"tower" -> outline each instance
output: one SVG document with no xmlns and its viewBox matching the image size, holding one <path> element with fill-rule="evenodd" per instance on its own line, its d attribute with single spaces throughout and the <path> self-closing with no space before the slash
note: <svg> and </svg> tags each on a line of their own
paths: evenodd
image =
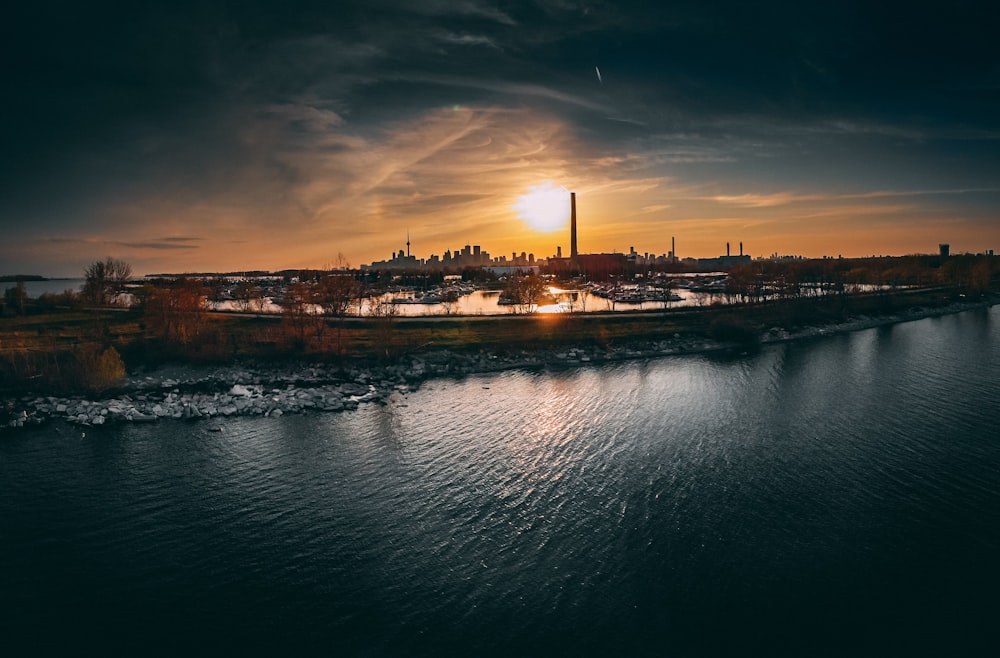
<svg viewBox="0 0 1000 658">
<path fill-rule="evenodd" d="M 577 226 L 576 201 L 575 192 L 571 192 L 571 234 L 570 257 L 575 264 L 578 256 L 577 237 Z"/>
<path fill-rule="evenodd" d="M 409 259 L 410 253 L 410 238 L 408 230 L 407 231 L 407 243 L 406 241 L 407 251 L 406 255 Z"/>
</svg>

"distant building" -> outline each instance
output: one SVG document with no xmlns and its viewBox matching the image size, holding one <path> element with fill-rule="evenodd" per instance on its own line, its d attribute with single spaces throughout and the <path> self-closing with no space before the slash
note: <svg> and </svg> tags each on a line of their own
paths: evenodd
<svg viewBox="0 0 1000 658">
<path fill-rule="evenodd" d="M 626 255 L 621 253 L 600 253 L 596 254 L 577 254 L 576 259 L 580 272 L 593 279 L 603 279 L 613 274 L 621 274 L 626 270 L 628 263 Z"/>
<path fill-rule="evenodd" d="M 740 255 L 736 256 L 721 256 L 714 258 L 700 258 L 696 260 L 700 268 L 725 270 L 737 266 L 751 263 L 751 257 L 748 255 Z"/>
<path fill-rule="evenodd" d="M 751 261 L 750 255 L 743 255 L 743 242 L 739 243 L 741 253 L 737 256 L 730 255 L 730 243 L 726 242 L 726 255 L 715 258 L 702 258 L 698 259 L 698 265 L 703 268 L 710 269 L 718 269 L 725 270 L 740 265 L 749 264 Z"/>
<path fill-rule="evenodd" d="M 939 244 L 940 255 L 943 259 L 949 257 L 950 253 L 950 244 L 946 243 Z"/>
</svg>

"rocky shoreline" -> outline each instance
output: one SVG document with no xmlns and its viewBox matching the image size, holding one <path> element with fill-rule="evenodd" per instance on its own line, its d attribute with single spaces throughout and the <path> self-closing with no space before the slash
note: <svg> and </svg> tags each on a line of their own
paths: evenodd
<svg viewBox="0 0 1000 658">
<path fill-rule="evenodd" d="M 302 364 L 294 365 L 240 364 L 218 367 L 174 366 L 128 376 L 110 396 L 98 400 L 76 397 L 28 396 L 2 401 L 0 430 L 36 426 L 54 418 L 88 427 L 123 422 L 155 422 L 161 419 L 208 420 L 239 416 L 277 417 L 286 414 L 352 411 L 362 404 L 383 401 L 394 391 L 405 393 L 428 379 L 519 369 L 562 369 L 617 361 L 729 350 L 745 351 L 748 346 L 716 341 L 704 337 L 675 335 L 657 340 L 636 341 L 619 347 L 581 346 L 501 352 L 445 350 L 429 350 L 409 354 L 390 364 Z M 900 313 L 875 317 L 861 316 L 839 324 L 802 328 L 791 332 L 775 326 L 760 335 L 761 345 L 859 330 L 991 306 L 996 301 L 962 302 L 929 309 L 913 308 Z"/>
</svg>

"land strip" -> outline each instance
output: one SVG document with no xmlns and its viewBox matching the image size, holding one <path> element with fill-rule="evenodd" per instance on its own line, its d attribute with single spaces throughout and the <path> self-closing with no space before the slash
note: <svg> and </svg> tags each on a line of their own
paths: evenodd
<svg viewBox="0 0 1000 658">
<path fill-rule="evenodd" d="M 97 312 L 5 319 L 0 326 L 2 348 L 59 364 L 60 352 L 89 342 L 102 341 L 118 346 L 127 362 L 130 373 L 113 387 L 99 393 L 81 393 L 5 382 L 1 395 L 0 426 L 24 428 L 54 417 L 89 426 L 116 421 L 151 421 L 160 418 L 210 419 L 235 415 L 269 416 L 310 411 L 341 411 L 384 399 L 394 391 L 407 391 L 426 379 L 511 369 L 559 369 L 606 362 L 723 350 L 745 352 L 764 344 L 858 329 L 989 306 L 999 301 L 995 294 L 971 301 L 946 288 L 891 295 L 872 295 L 685 310 L 619 314 L 580 314 L 462 318 L 396 318 L 388 327 L 368 318 L 344 324 L 341 339 L 342 353 L 291 350 L 278 339 L 259 341 L 260 337 L 280 336 L 280 318 L 238 317 L 212 318 L 217 334 L 226 337 L 227 354 L 200 347 L 184 355 L 153 351 L 139 315 L 132 313 Z"/>
</svg>

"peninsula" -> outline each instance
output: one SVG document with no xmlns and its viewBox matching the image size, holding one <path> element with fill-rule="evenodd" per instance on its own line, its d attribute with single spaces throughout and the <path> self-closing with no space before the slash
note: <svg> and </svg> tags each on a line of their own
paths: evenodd
<svg viewBox="0 0 1000 658">
<path fill-rule="evenodd" d="M 1000 300 L 994 280 L 974 293 L 965 285 L 941 285 L 862 291 L 845 288 L 832 294 L 742 300 L 733 303 L 672 309 L 575 312 L 552 314 L 516 313 L 500 316 L 459 316 L 399 317 L 389 306 L 362 316 L 207 312 L 173 320 L 173 335 L 166 334 L 150 301 L 130 308 L 49 308 L 0 320 L 0 345 L 4 350 L 1 425 L 8 429 L 29 427 L 57 417 L 80 425 L 181 419 L 214 421 L 236 415 L 276 416 L 291 413 L 347 411 L 411 389 L 427 379 L 510 369 L 561 369 L 615 361 L 715 351 L 740 354 L 770 343 L 807 338 L 990 306 Z"/>
</svg>

